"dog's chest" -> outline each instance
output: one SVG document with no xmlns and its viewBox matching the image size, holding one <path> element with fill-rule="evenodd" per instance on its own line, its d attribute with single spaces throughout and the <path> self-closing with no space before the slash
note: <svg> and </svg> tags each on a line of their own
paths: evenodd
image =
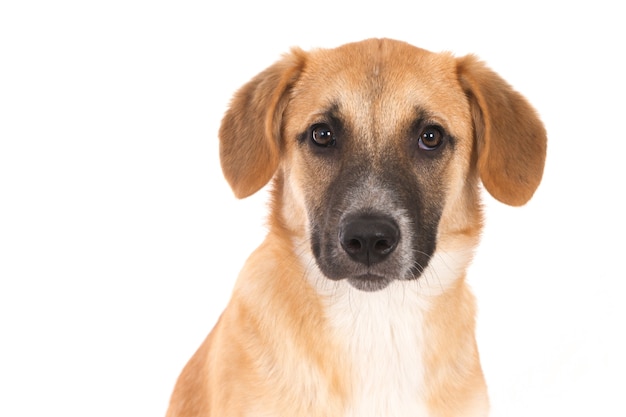
<svg viewBox="0 0 626 417">
<path fill-rule="evenodd" d="M 329 298 L 328 306 L 329 320 L 344 350 L 339 354 L 346 355 L 346 362 L 351 364 L 352 394 L 348 407 L 346 416 L 355 417 L 408 416 L 419 417 L 428 415 L 424 402 L 424 366 L 422 358 L 423 344 L 423 312 L 426 304 L 415 291 L 407 290 L 406 283 L 395 283 L 384 291 L 377 293 L 366 293 L 350 288 L 337 292 Z"/>
</svg>

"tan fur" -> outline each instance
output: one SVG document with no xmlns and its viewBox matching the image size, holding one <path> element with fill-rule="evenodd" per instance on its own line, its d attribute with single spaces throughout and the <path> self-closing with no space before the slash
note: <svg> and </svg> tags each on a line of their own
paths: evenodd
<svg viewBox="0 0 626 417">
<path fill-rule="evenodd" d="M 421 352 L 414 352 L 424 369 L 424 386 L 420 391 L 429 417 L 486 415 L 487 393 L 474 336 L 475 301 L 465 282 L 465 271 L 478 241 L 482 223 L 478 183 L 480 179 L 492 196 L 509 205 L 521 205 L 530 199 L 541 179 L 546 151 L 546 132 L 532 107 L 501 78 L 473 56 L 456 58 L 449 54 L 434 54 L 398 41 L 372 39 L 329 50 L 304 51 L 295 49 L 237 91 L 220 129 L 220 153 L 223 172 L 238 198 L 249 196 L 273 179 L 268 238 L 249 258 L 239 276 L 231 300 L 214 329 L 184 369 L 176 385 L 167 415 L 171 417 L 212 416 L 350 416 L 361 381 L 355 380 L 354 358 L 349 357 L 344 335 L 338 334 L 328 296 L 312 283 L 326 281 L 315 266 L 310 247 L 310 209 L 326 205 L 325 195 L 332 181 L 357 157 L 371 161 L 368 171 L 382 177 L 393 170 L 390 159 L 417 180 L 425 203 L 437 202 L 442 209 L 437 231 L 437 254 L 451 273 L 429 269 L 416 281 L 398 283 L 418 292 L 417 298 L 424 301 L 422 327 L 424 341 Z M 323 112 L 338 103 L 352 137 L 342 150 L 346 159 L 319 158 L 296 141 L 307 127 L 318 122 Z M 435 162 L 420 164 L 411 159 L 406 139 L 416 106 L 427 110 L 430 120 L 439 124 L 456 138 L 455 146 Z M 455 277 L 450 282 L 436 281 L 448 275 Z"/>
</svg>

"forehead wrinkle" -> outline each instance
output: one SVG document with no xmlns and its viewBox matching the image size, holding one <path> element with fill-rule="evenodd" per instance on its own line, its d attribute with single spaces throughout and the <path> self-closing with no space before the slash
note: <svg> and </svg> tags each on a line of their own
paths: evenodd
<svg viewBox="0 0 626 417">
<path fill-rule="evenodd" d="M 359 88 L 350 88 L 339 93 L 339 111 L 346 122 L 351 128 L 352 140 L 358 148 L 365 148 L 371 150 L 373 145 L 372 128 L 373 130 L 372 115 L 372 103 L 367 91 Z"/>
</svg>

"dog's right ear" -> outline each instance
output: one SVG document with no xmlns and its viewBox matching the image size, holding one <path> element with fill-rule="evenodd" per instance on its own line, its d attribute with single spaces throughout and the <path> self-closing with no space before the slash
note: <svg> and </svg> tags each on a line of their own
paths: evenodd
<svg viewBox="0 0 626 417">
<path fill-rule="evenodd" d="M 220 143 L 220 160 L 224 175 L 237 198 L 244 198 L 256 192 L 270 181 L 278 166 L 281 150 L 281 132 L 282 116 L 289 100 L 289 91 L 301 72 L 306 59 L 306 52 L 295 48 L 280 60 L 256 76 L 235 93 L 229 108 L 222 121 L 219 133 Z"/>
</svg>

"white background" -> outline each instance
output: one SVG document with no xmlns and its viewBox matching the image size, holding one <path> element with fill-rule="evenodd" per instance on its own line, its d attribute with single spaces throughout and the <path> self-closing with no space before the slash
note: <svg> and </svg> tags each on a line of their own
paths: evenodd
<svg viewBox="0 0 626 417">
<path fill-rule="evenodd" d="M 217 152 L 217 129 L 232 93 L 291 47 L 332 47 L 369 37 L 395 37 L 430 50 L 477 54 L 529 99 L 541 114 L 549 133 L 549 150 L 544 182 L 529 205 L 514 210 L 486 197 L 488 223 L 469 278 L 478 300 L 478 340 L 495 416 L 626 416 L 626 377 L 624 237 L 626 74 L 623 12 L 618 2 L 535 2 L 513 2 L 357 1 L 261 2 L 221 1 L 9 1 L 0 4 L 0 416 L 162 416 L 178 373 L 214 324 L 228 300 L 236 276 L 246 257 L 263 238 L 265 193 L 238 202 L 222 178 Z"/>
</svg>

